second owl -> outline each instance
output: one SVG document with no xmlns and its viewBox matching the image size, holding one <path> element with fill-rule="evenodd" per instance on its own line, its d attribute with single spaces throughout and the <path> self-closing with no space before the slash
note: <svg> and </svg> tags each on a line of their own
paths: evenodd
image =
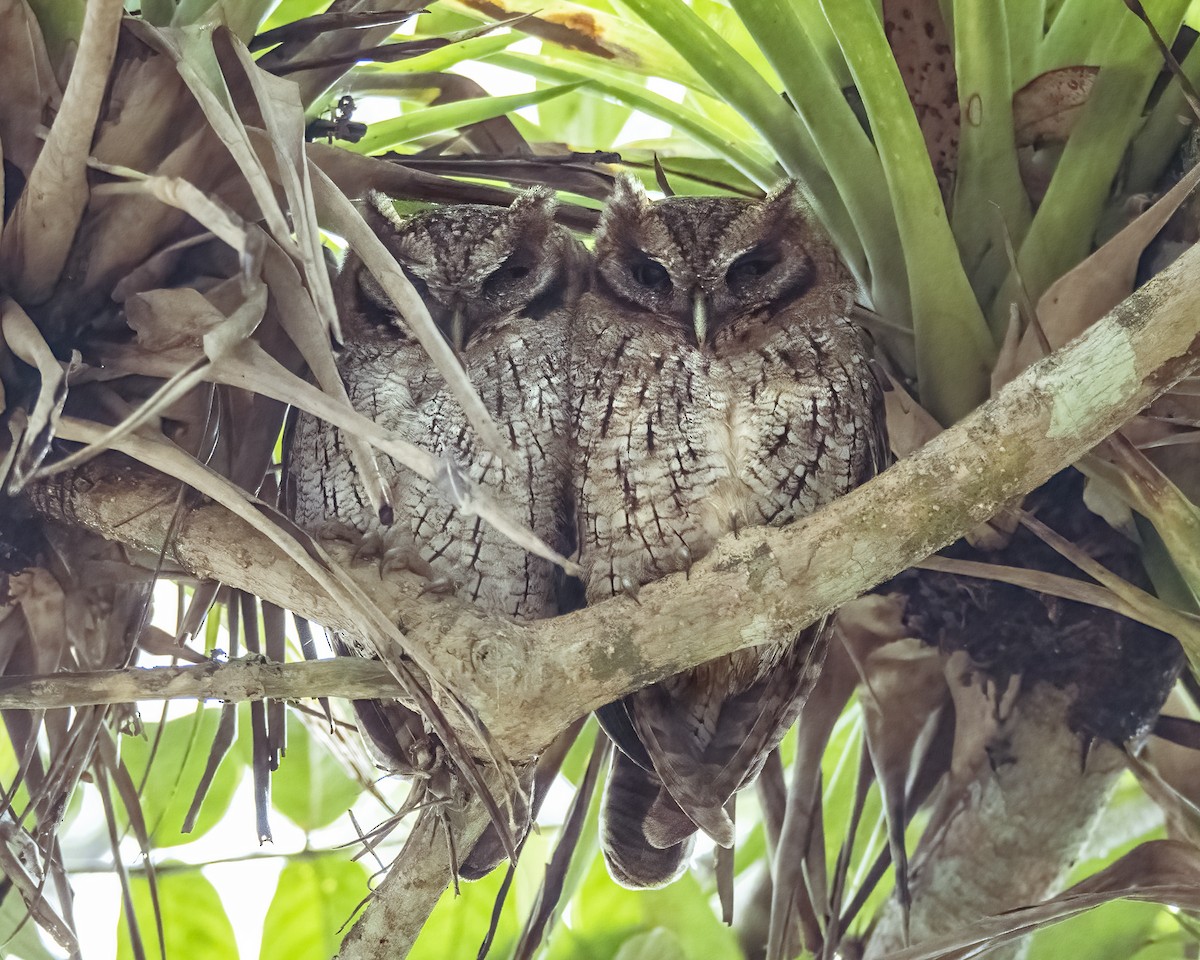
<svg viewBox="0 0 1200 960">
<path fill-rule="evenodd" d="M 759 202 L 729 198 L 673 198 L 651 203 L 636 180 L 620 178 L 602 217 L 595 244 L 596 288 L 579 302 L 574 341 L 577 446 L 574 465 L 580 554 L 589 604 L 620 594 L 635 596 L 640 585 L 687 568 L 722 536 L 747 525 L 781 525 L 811 512 L 871 477 L 883 460 L 881 396 L 863 337 L 848 319 L 855 289 L 849 272 L 807 209 L 795 183 L 786 183 Z M 733 842 L 733 826 L 724 806 L 755 775 L 795 718 L 824 660 L 825 631 L 819 626 L 726 656 L 639 691 L 600 711 L 601 722 L 620 748 L 605 792 L 602 844 L 611 873 L 633 887 L 659 886 L 679 876 L 698 828 L 726 847 Z"/>
</svg>

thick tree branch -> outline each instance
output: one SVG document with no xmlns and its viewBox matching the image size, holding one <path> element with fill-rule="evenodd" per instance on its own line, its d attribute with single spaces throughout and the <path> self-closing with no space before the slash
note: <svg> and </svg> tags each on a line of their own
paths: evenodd
<svg viewBox="0 0 1200 960">
<path fill-rule="evenodd" d="M 1065 348 L 1032 367 L 967 418 L 870 483 L 804 521 L 781 530 L 754 528 L 724 540 L 684 578 L 679 574 L 643 588 L 638 602 L 623 598 L 527 627 L 487 618 L 464 602 L 422 596 L 414 580 L 382 581 L 373 567 L 353 571 L 357 582 L 400 623 L 411 648 L 420 649 L 442 678 L 474 709 L 500 746 L 516 757 L 537 751 L 572 719 L 633 689 L 719 655 L 798 629 L 954 540 L 1079 457 L 1200 363 L 1200 247 L 1195 248 Z M 186 514 L 166 555 L 195 575 L 211 576 L 334 627 L 348 627 L 347 615 L 269 541 L 218 506 L 199 506 Z M 132 467 L 96 464 L 33 493 L 34 504 L 46 515 L 82 523 L 106 536 L 158 552 L 173 517 L 175 484 Z"/>
</svg>

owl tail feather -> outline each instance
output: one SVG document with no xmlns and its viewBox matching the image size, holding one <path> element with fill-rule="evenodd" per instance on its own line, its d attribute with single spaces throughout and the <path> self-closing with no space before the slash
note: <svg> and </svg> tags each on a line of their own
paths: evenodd
<svg viewBox="0 0 1200 960">
<path fill-rule="evenodd" d="M 615 751 L 602 809 L 601 844 L 609 874 L 621 885 L 634 889 L 661 887 L 671 883 L 683 873 L 694 842 L 697 826 L 673 800 L 653 773 L 645 770 L 619 751 Z"/>
</svg>

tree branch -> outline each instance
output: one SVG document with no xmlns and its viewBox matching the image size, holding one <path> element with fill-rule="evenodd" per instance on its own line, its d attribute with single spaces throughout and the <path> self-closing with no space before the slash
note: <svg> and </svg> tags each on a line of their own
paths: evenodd
<svg viewBox="0 0 1200 960">
<path fill-rule="evenodd" d="M 799 629 L 953 541 L 1072 462 L 1200 364 L 1200 245 L 1065 347 L 1030 368 L 968 417 L 869 483 L 814 515 L 784 529 L 752 528 L 724 540 L 685 577 L 678 574 L 642 588 L 638 602 L 623 597 L 552 620 L 523 626 L 484 616 L 464 601 L 423 596 L 414 577 L 382 581 L 376 568 L 356 568 L 351 575 L 384 610 L 393 611 L 411 649 L 420 649 L 441 679 L 475 710 L 498 744 L 515 757 L 536 752 L 573 719 L 625 693 L 717 656 Z M 195 575 L 215 578 L 334 628 L 351 627 L 346 614 L 272 543 L 221 507 L 195 506 L 181 521 L 165 555 Z M 177 482 L 111 460 L 47 483 L 30 494 L 35 507 L 50 517 L 81 523 L 107 537 L 158 552 L 172 522 Z M 333 550 L 336 561 L 350 562 L 349 548 Z M 463 724 L 464 741 L 475 740 Z"/>
<path fill-rule="evenodd" d="M 383 663 L 349 658 L 282 664 L 247 658 L 189 666 L 139 668 L 33 676 L 0 676 L 0 709 L 49 709 L 135 702 L 140 700 L 209 699 L 230 702 L 269 699 L 292 700 L 323 697 L 354 699 L 394 698 L 401 695 L 401 688 Z"/>
</svg>

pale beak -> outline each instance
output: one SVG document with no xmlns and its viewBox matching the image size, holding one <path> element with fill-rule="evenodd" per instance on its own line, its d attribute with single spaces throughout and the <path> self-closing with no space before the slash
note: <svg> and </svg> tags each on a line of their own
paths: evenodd
<svg viewBox="0 0 1200 960">
<path fill-rule="evenodd" d="M 451 323 L 451 344 L 456 354 L 461 355 L 465 344 L 466 322 L 463 307 L 456 307 L 453 313 Z"/>
<path fill-rule="evenodd" d="M 693 293 L 693 320 L 697 346 L 703 348 L 706 343 L 708 324 L 708 315 L 709 307 L 705 296 L 702 290 L 698 289 Z"/>
</svg>

